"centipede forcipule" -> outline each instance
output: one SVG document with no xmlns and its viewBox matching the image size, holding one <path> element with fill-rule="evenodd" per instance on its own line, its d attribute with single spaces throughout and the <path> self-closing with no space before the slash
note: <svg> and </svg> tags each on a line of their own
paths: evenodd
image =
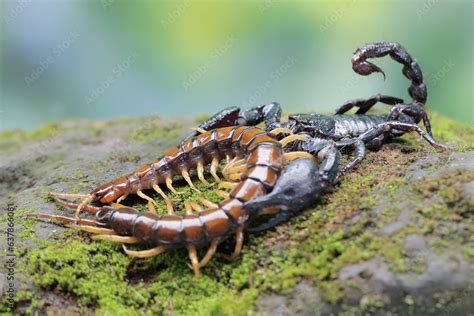
<svg viewBox="0 0 474 316">
<path fill-rule="evenodd" d="M 95 216 L 95 220 L 82 218 L 42 214 L 32 215 L 33 217 L 63 222 L 80 230 L 95 233 L 94 238 L 110 240 L 124 244 L 144 244 L 153 245 L 151 249 L 139 251 L 124 249 L 127 254 L 141 258 L 156 255 L 173 248 L 185 246 L 188 250 L 192 268 L 198 277 L 200 268 L 208 263 L 214 254 L 219 243 L 232 234 L 236 235 L 236 245 L 230 259 L 237 257 L 241 251 L 243 240 L 243 232 L 251 216 L 242 205 L 246 202 L 271 192 L 286 162 L 298 158 L 316 159 L 307 152 L 298 152 L 284 153 L 283 146 L 292 140 L 303 140 L 301 135 L 291 135 L 281 141 L 277 140 L 272 134 L 255 127 L 227 127 L 204 132 L 167 152 L 161 159 L 144 166 L 127 176 L 117 179 L 94 190 L 80 203 L 69 203 L 57 197 L 61 195 L 68 198 L 69 194 L 57 194 L 56 199 L 66 206 L 77 208 L 76 215 L 82 210 Z M 189 173 L 191 169 L 196 169 L 200 180 L 204 182 L 204 167 L 210 164 L 210 171 L 216 181 L 220 180 L 216 174 L 217 166 L 222 159 L 233 160 L 224 170 L 227 178 L 238 180 L 234 182 L 226 182 L 232 190 L 228 193 L 221 191 L 224 200 L 217 204 L 203 200 L 208 209 L 203 209 L 188 201 L 184 202 L 186 214 L 182 217 L 174 214 L 173 205 L 158 185 L 165 184 L 172 191 L 172 177 L 180 175 L 193 187 Z M 128 194 L 136 194 L 149 201 L 149 206 L 154 202 L 152 198 L 145 195 L 141 190 L 154 189 L 167 201 L 168 215 L 157 215 L 153 206 L 149 212 L 141 213 L 131 207 L 115 206 L 91 206 L 90 202 L 110 203 L 116 201 L 120 202 Z M 206 255 L 199 261 L 197 255 L 197 248 L 210 245 Z M 272 211 L 263 209 L 259 214 Z"/>
</svg>

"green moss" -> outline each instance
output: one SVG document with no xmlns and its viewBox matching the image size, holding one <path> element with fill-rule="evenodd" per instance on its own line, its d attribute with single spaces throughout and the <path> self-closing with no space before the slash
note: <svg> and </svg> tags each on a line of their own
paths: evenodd
<svg viewBox="0 0 474 316">
<path fill-rule="evenodd" d="M 23 142 L 27 141 L 38 140 L 48 137 L 52 137 L 56 135 L 60 132 L 61 128 L 58 123 L 51 123 L 45 125 L 34 131 L 17 130 L 13 130 L 5 131 L 0 133 L 0 141 L 6 141 Z"/>
</svg>

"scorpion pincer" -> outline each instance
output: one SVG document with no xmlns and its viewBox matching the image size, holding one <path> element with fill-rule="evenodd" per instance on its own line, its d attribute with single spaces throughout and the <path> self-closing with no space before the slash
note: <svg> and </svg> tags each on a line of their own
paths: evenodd
<svg viewBox="0 0 474 316">
<path fill-rule="evenodd" d="M 219 243 L 231 235 L 236 234 L 236 245 L 230 259 L 237 257 L 241 251 L 243 240 L 243 233 L 253 219 L 263 214 L 275 214 L 275 207 L 289 209 L 291 201 L 301 200 L 303 206 L 314 200 L 329 185 L 337 170 L 338 164 L 338 151 L 329 152 L 319 166 L 314 157 L 304 152 L 284 153 L 282 144 L 273 135 L 255 127 L 227 127 L 205 132 L 185 142 L 179 147 L 172 149 L 160 160 L 139 169 L 130 176 L 122 178 L 119 183 L 130 182 L 129 178 L 137 178 L 140 185 L 128 186 L 130 194 L 148 188 L 188 169 L 227 157 L 234 157 L 234 161 L 241 161 L 238 167 L 231 167 L 227 172 L 227 176 L 238 175 L 238 182 L 226 182 L 232 186 L 230 193 L 222 191 L 225 199 L 218 204 L 207 201 L 208 209 L 203 209 L 199 206 L 188 201 L 184 202 L 186 215 L 178 216 L 168 209 L 169 214 L 159 215 L 152 210 L 141 214 L 135 209 L 117 204 L 113 207 L 109 206 L 94 206 L 87 203 L 72 203 L 56 198 L 61 203 L 71 208 L 75 208 L 81 205 L 81 209 L 95 216 L 95 220 L 82 218 L 43 214 L 33 214 L 32 217 L 62 222 L 71 227 L 95 234 L 93 238 L 123 243 L 124 251 L 129 255 L 142 258 L 152 256 L 174 248 L 184 247 L 188 249 L 192 268 L 198 277 L 200 268 L 208 263 L 214 254 Z M 280 204 L 271 207 L 255 208 L 253 203 L 247 210 L 246 204 L 270 192 L 281 193 L 286 199 L 274 200 Z M 136 251 L 127 249 L 124 244 L 144 244 L 153 247 L 147 250 Z M 209 244 L 209 249 L 203 258 L 199 261 L 196 250 Z M 297 183 L 315 183 L 307 186 L 304 190 L 295 190 Z M 321 173 L 328 179 L 323 186 L 318 177 Z M 302 171 L 296 177 L 294 172 L 298 170 Z M 99 192 L 104 189 L 98 189 L 93 192 Z M 304 197 L 298 197 L 305 191 Z M 193 209 L 199 213 L 193 213 Z"/>
</svg>

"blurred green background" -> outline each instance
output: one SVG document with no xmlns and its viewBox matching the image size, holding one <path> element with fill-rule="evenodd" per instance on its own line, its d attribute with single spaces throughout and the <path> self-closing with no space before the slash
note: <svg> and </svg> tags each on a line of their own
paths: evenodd
<svg viewBox="0 0 474 316">
<path fill-rule="evenodd" d="M 366 43 L 376 41 L 398 41 L 418 60 L 424 73 L 429 92 L 428 109 L 474 125 L 473 86 L 473 1 L 422 0 L 418 1 L 208 1 L 127 1 L 113 0 L 91 1 L 45 1 L 31 0 L 11 1 L 1 0 L 1 88 L 0 129 L 35 128 L 44 123 L 66 119 L 105 119 L 156 114 L 164 116 L 193 116 L 214 112 L 231 105 L 246 107 L 274 101 L 280 102 L 286 112 L 311 111 L 330 113 L 347 99 L 368 97 L 378 92 L 408 99 L 407 89 L 409 82 L 401 75 L 401 66 L 388 58 L 376 61 L 387 73 L 386 81 L 379 75 L 361 77 L 352 72 L 350 61 L 353 51 Z"/>
</svg>

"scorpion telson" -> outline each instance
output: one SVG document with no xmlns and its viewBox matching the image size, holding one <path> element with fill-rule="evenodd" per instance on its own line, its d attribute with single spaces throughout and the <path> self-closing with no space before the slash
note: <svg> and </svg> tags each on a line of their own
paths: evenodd
<svg viewBox="0 0 474 316">
<path fill-rule="evenodd" d="M 30 215 L 39 219 L 54 220 L 83 231 L 94 233 L 93 238 L 122 243 L 125 253 L 142 258 L 156 255 L 175 248 L 186 247 L 196 278 L 201 268 L 207 264 L 214 254 L 218 245 L 233 234 L 236 238 L 235 247 L 230 259 L 236 258 L 241 251 L 244 232 L 258 233 L 273 227 L 295 215 L 301 210 L 315 203 L 318 198 L 346 172 L 353 168 L 365 158 L 366 148 L 379 149 L 387 139 L 415 131 L 434 147 L 438 149 L 446 149 L 432 138 L 429 119 L 424 109 L 427 93 L 420 68 L 416 61 L 398 43 L 373 43 L 356 50 L 352 61 L 354 70 L 362 76 L 384 71 L 366 59 L 389 55 L 403 66 L 403 74 L 412 82 L 408 90 L 413 100 L 405 104 L 403 100 L 396 97 L 377 95 L 365 100 L 351 100 L 342 105 L 333 116 L 310 113 L 290 115 L 288 122 L 280 123 L 281 109 L 276 102 L 241 111 L 238 107 L 224 109 L 202 124 L 178 146 L 165 153 L 163 157 L 139 168 L 131 174 L 118 178 L 95 189 L 88 194 L 52 193 L 53 198 L 59 203 L 76 211 L 76 217 L 44 214 Z M 175 212 L 175 206 L 163 190 L 167 189 L 176 194 L 180 194 L 173 186 L 176 177 L 182 177 L 193 190 L 199 191 L 193 184 L 191 172 L 195 172 L 199 181 L 208 186 L 212 185 L 204 175 L 209 172 L 217 184 L 216 193 L 224 199 L 219 203 L 214 203 L 202 197 L 199 204 L 194 201 L 184 200 L 184 215 Z M 130 194 L 135 194 L 147 201 L 149 211 L 141 213 L 135 209 L 119 204 Z M 143 190 L 153 190 L 165 200 L 168 215 L 156 213 L 156 202 Z M 365 114 L 378 102 L 393 105 L 387 116 Z M 355 151 L 355 157 L 340 168 L 341 150 Z M 137 251 L 128 249 L 125 244 L 146 245 L 150 249 Z M 209 246 L 207 253 L 199 260 L 197 249 Z M 271 216 L 266 222 L 256 224 L 254 220 L 264 215 Z M 221 171 L 225 182 L 218 175 L 220 161 L 227 162 Z M 80 218 L 81 211 L 94 215 L 94 219 Z M 354 107 L 359 107 L 355 115 L 343 114 Z M 81 198 L 81 203 L 73 203 L 63 198 Z M 265 125 L 265 131 L 254 126 L 262 121 Z M 424 122 L 426 132 L 416 124 Z M 92 202 L 111 205 L 94 206 Z"/>
</svg>

